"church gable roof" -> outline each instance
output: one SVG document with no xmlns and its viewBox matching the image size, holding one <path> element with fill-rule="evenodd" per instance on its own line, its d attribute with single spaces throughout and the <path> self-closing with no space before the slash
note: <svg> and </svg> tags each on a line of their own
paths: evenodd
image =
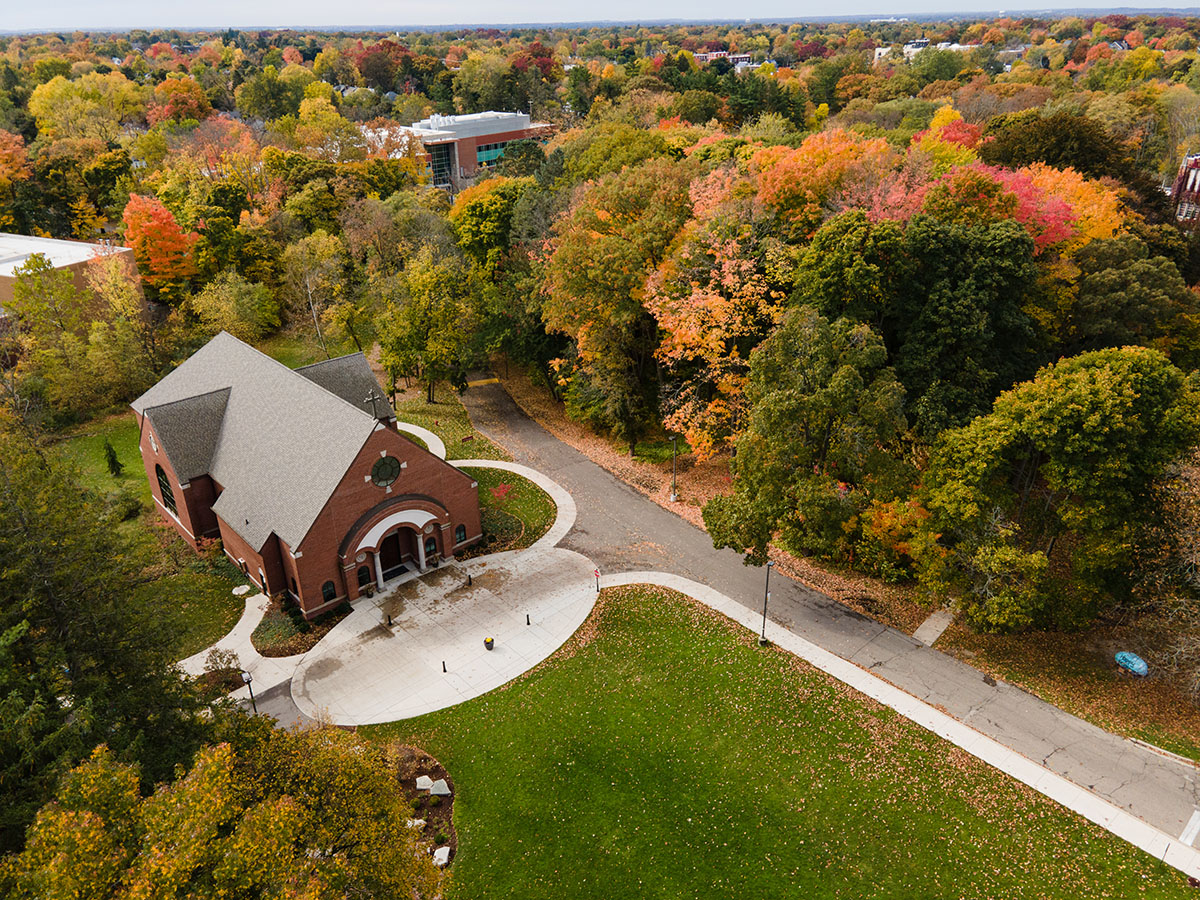
<svg viewBox="0 0 1200 900">
<path fill-rule="evenodd" d="M 230 391 L 227 387 L 213 391 L 146 409 L 145 413 L 178 478 L 185 483 L 193 478 L 209 472 L 219 437 Z"/>
<path fill-rule="evenodd" d="M 300 367 L 294 371 L 347 401 L 378 418 L 386 419 L 394 415 L 392 408 L 382 392 L 365 356 L 361 352 Z M 378 398 L 373 408 L 371 402 L 366 399 L 373 392 Z"/>
<path fill-rule="evenodd" d="M 209 457 L 207 472 L 223 489 L 212 509 L 256 550 L 260 550 L 273 531 L 292 548 L 300 544 L 378 422 L 367 412 L 223 331 L 130 405 L 140 414 L 150 414 L 152 424 L 160 420 L 162 407 L 179 405 L 167 413 L 173 436 L 193 435 L 203 429 L 203 418 L 212 421 L 211 404 L 201 401 L 202 396 L 225 391 L 225 406 Z M 184 425 L 189 409 L 200 413 Z"/>
</svg>

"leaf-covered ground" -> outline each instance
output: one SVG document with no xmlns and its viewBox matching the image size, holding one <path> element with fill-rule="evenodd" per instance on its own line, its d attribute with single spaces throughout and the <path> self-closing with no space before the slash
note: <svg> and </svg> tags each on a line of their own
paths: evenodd
<svg viewBox="0 0 1200 900">
<path fill-rule="evenodd" d="M 1180 874 L 777 649 L 759 649 L 751 635 L 704 607 L 665 590 L 636 587 L 604 592 L 593 615 L 561 651 L 522 678 L 481 698 L 421 718 L 366 730 L 377 739 L 399 739 L 425 748 L 445 764 L 456 780 L 455 816 L 459 839 L 452 896 L 459 898 L 777 898 L 1112 898 L 1192 896 Z"/>
<path fill-rule="evenodd" d="M 946 630 L 935 646 L 1028 691 L 1069 712 L 1116 733 L 1145 740 L 1176 753 L 1200 761 L 1200 709 L 1183 697 L 1174 681 L 1154 668 L 1150 678 L 1137 678 L 1120 672 L 1113 659 L 1116 650 L 1129 649 L 1144 653 L 1146 637 L 1135 622 L 1128 626 L 1102 626 L 1085 633 L 1035 633 L 1015 636 L 976 634 L 957 624 Z"/>
</svg>

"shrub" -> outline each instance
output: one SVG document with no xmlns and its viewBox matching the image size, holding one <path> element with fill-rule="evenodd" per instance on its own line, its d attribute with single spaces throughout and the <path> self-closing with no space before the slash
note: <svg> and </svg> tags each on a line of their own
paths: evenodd
<svg viewBox="0 0 1200 900">
<path fill-rule="evenodd" d="M 208 673 L 212 673 L 230 670 L 240 670 L 240 660 L 235 650 L 213 647 L 206 656 L 204 670 Z"/>
<path fill-rule="evenodd" d="M 122 490 L 110 496 L 108 503 L 109 508 L 113 515 L 120 521 L 128 521 L 138 517 L 143 509 L 143 504 L 140 498 L 130 490 Z"/>
</svg>

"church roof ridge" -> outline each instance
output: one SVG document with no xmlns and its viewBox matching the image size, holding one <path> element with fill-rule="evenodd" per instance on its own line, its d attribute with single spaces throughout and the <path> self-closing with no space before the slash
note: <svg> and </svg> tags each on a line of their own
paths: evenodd
<svg viewBox="0 0 1200 900">
<path fill-rule="evenodd" d="M 158 434 L 164 446 L 187 446 L 206 434 L 213 444 L 206 471 L 223 489 L 212 509 L 256 550 L 260 550 L 273 533 L 293 548 L 300 543 L 378 422 L 369 412 L 317 381 L 281 363 L 223 331 L 132 403 L 134 411 L 148 416 L 157 433 L 163 407 L 187 411 L 187 401 L 228 390 L 222 421 L 213 423 L 211 415 L 194 417 L 174 415 L 166 426 L 172 435 Z M 378 382 L 369 375 L 378 392 Z"/>
</svg>

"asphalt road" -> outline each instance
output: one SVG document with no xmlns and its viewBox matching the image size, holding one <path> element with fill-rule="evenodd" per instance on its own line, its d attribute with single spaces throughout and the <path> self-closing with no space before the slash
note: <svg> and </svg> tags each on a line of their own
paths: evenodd
<svg viewBox="0 0 1200 900">
<path fill-rule="evenodd" d="M 988 684 L 981 672 L 874 621 L 777 572 L 773 575 L 769 618 L 818 645 L 869 670 L 1029 758 L 1114 803 L 1176 838 L 1200 804 L 1200 770 L 1111 734 L 1003 682 Z M 762 609 L 764 569 L 744 567 L 740 553 L 714 549 L 707 534 L 640 494 L 529 419 L 497 383 L 470 387 L 462 397 L 476 429 L 508 449 L 516 461 L 540 470 L 569 490 L 578 505 L 577 523 L 560 545 L 585 554 L 606 572 L 653 569 L 674 573 L 707 584 L 753 609 Z"/>
</svg>

